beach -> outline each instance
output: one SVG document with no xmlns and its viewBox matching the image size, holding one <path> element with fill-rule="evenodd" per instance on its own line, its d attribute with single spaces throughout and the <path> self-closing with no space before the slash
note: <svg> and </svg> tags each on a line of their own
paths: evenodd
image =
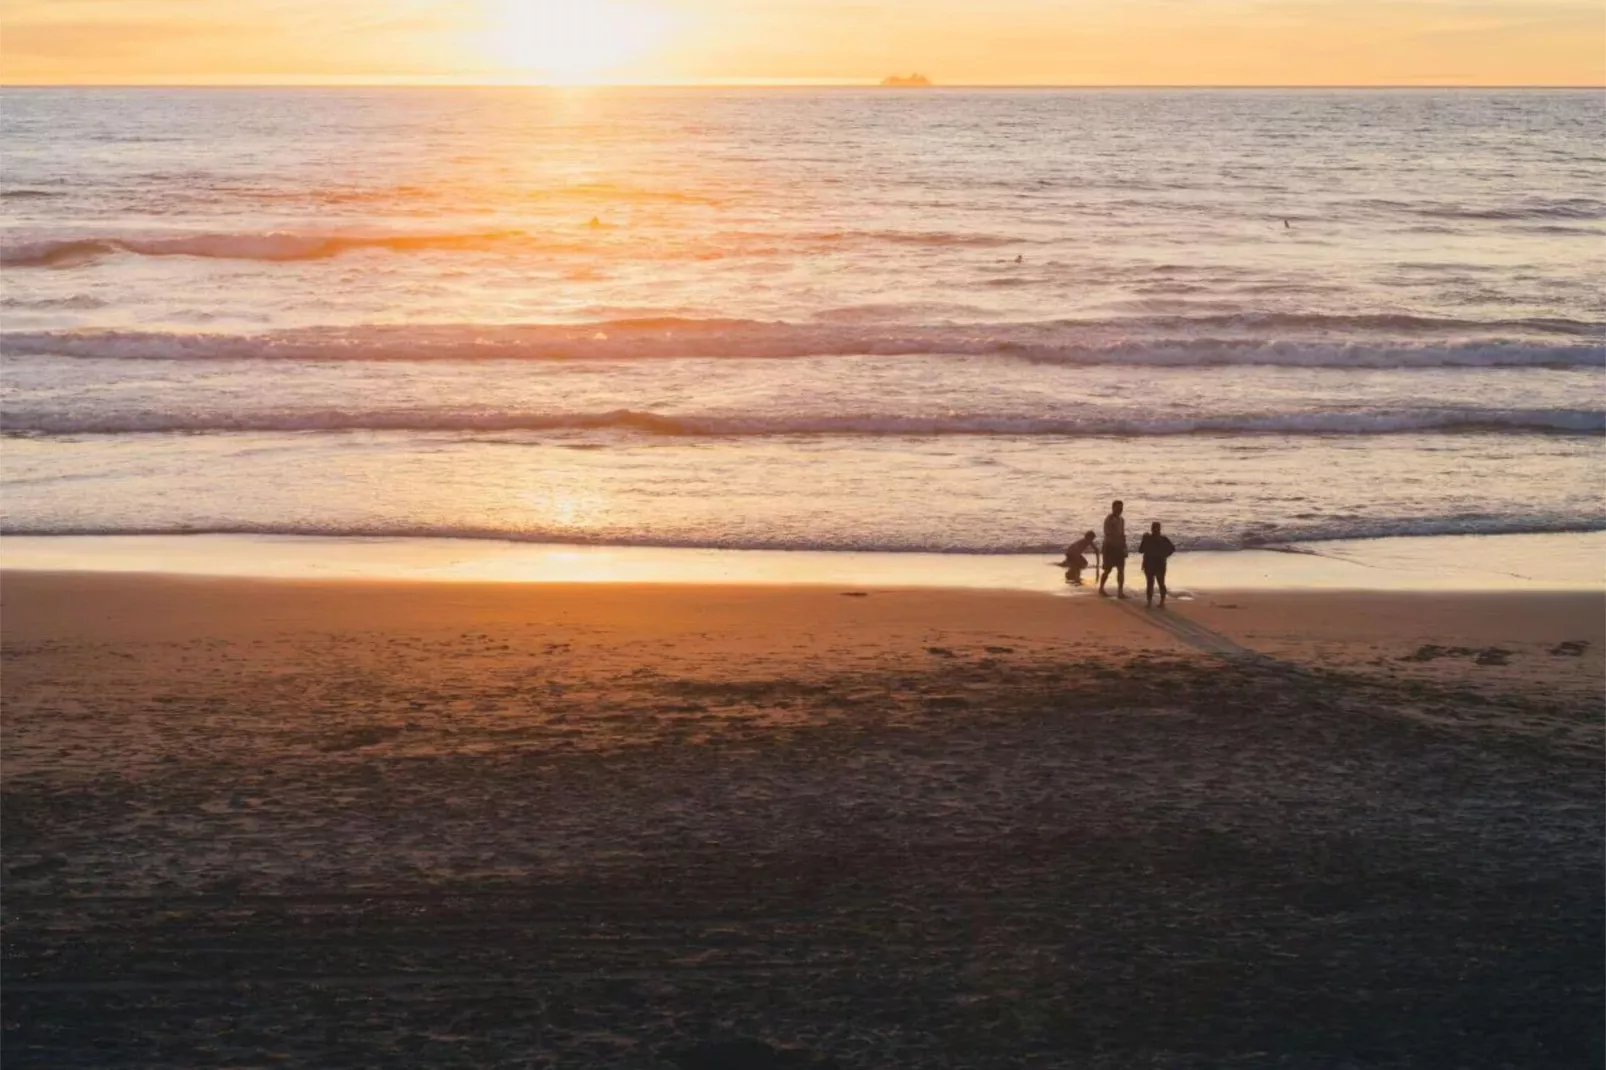
<svg viewBox="0 0 1606 1070">
<path fill-rule="evenodd" d="M 1599 593 L 1212 590 L 1167 609 L 1039 592 L 818 585 L 470 583 L 8 571 L 3 582 L 5 1022 L 7 1066 L 712 1066 L 709 1044 L 742 1037 L 787 1050 L 741 1066 L 1591 1066 L 1602 1058 L 1602 618 Z"/>
<path fill-rule="evenodd" d="M 696 86 L 353 86 L 9 87 L 0 92 L 0 359 L 0 749 L 5 1067 L 587 1067 L 680 1070 L 1598 1067 L 1603 1059 L 1603 690 L 1606 679 L 1606 232 L 1600 95 L 1591 89 Z M 1129 545 L 1158 524 L 1175 545 L 1167 607 L 1147 609 L 1136 559 L 1123 601 L 1050 567 L 1122 502 Z M 335 42 L 507 9 L 491 45 L 515 44 L 533 10 L 599 18 L 643 5 L 483 2 L 301 31 Z M 779 6 L 749 13 L 790 48 Z M 542 29 L 542 50 L 586 53 Z"/>
</svg>

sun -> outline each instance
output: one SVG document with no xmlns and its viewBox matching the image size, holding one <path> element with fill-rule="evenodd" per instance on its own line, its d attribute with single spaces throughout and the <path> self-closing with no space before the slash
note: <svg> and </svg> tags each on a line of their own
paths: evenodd
<svg viewBox="0 0 1606 1070">
<path fill-rule="evenodd" d="M 618 74 L 661 40 L 669 22 L 663 11 L 644 4 L 614 0 L 490 0 L 486 49 L 492 58 L 511 73 L 534 80 L 565 84 L 593 83 Z"/>
</svg>

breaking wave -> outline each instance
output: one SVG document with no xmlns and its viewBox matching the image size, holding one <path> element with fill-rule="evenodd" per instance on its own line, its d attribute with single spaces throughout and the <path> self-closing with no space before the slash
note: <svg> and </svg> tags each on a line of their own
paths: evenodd
<svg viewBox="0 0 1606 1070">
<path fill-rule="evenodd" d="M 506 248 L 518 253 L 579 252 L 593 247 L 584 243 L 504 228 L 458 232 L 422 232 L 418 233 L 286 231 L 218 233 L 178 233 L 89 234 L 70 237 L 17 240 L 0 243 L 0 266 L 15 268 L 63 268 L 84 266 L 118 254 L 149 257 L 182 257 L 269 262 L 290 262 L 325 259 L 359 249 L 380 249 L 398 253 L 430 251 L 477 251 Z M 1005 235 L 932 231 L 874 230 L 839 230 L 788 236 L 742 232 L 718 235 L 718 243 L 692 252 L 693 257 L 708 258 L 766 250 L 772 252 L 787 241 L 800 242 L 803 249 L 856 243 L 989 248 L 1019 244 L 1024 240 Z M 10 197 L 57 196 L 47 191 L 11 191 Z M 616 224 L 592 222 L 591 230 L 613 230 Z M 661 247 L 654 255 L 667 255 Z"/>
<path fill-rule="evenodd" d="M 1278 318 L 1231 317 L 1084 322 L 909 324 L 796 323 L 666 317 L 576 324 L 509 324 L 377 325 L 291 329 L 246 334 L 101 330 L 0 331 L 3 352 L 91 359 L 347 361 L 527 361 L 728 358 L 774 359 L 819 356 L 972 355 L 1064 364 L 1198 367 L 1244 365 L 1344 368 L 1521 367 L 1606 367 L 1606 348 L 1596 335 L 1601 325 L 1561 319 L 1512 320 L 1477 325 L 1451 320 L 1444 337 L 1418 338 L 1426 323 L 1392 325 L 1392 332 L 1410 337 L 1330 337 L 1315 330 L 1311 316 L 1292 324 Z"/>
<path fill-rule="evenodd" d="M 8 296 L 0 297 L 0 308 L 26 310 L 48 311 L 53 310 L 91 310 L 106 307 L 107 300 L 89 295 L 74 295 L 59 297 L 40 297 L 32 298 Z"/>
<path fill-rule="evenodd" d="M 29 241 L 0 245 L 0 267 L 76 267 L 119 253 L 150 257 L 181 256 L 202 258 L 271 261 L 294 261 L 324 259 L 357 249 L 375 248 L 401 252 L 448 249 L 480 248 L 499 243 L 531 240 L 524 232 L 506 230 L 457 233 L 383 234 L 298 233 L 280 232 L 131 237 L 115 236 Z"/>
<path fill-rule="evenodd" d="M 743 550 L 890 552 L 957 554 L 1059 554 L 1064 543 L 943 541 L 914 538 L 867 538 L 849 531 L 832 532 L 818 538 L 746 532 L 727 536 L 660 536 L 613 532 L 601 534 L 564 528 L 505 528 L 382 522 L 358 525 L 286 522 L 149 525 L 81 525 L 0 521 L 0 535 L 71 536 L 216 535 L 299 536 L 321 538 L 417 538 L 482 540 L 533 544 Z M 1448 516 L 1407 518 L 1361 518 L 1234 533 L 1221 532 L 1176 539 L 1183 551 L 1276 549 L 1314 542 L 1452 535 L 1561 534 L 1606 531 L 1606 520 L 1564 515 Z"/>
<path fill-rule="evenodd" d="M 1400 313 L 1342 314 L 1272 312 L 1235 312 L 1188 316 L 1152 317 L 1138 321 L 1148 328 L 1239 330 L 1301 330 L 1317 332 L 1342 331 L 1364 333 L 1438 334 L 1464 332 L 1481 334 L 1552 335 L 1595 339 L 1598 344 L 1606 344 L 1606 322 L 1579 320 L 1562 317 L 1525 317 L 1483 320 L 1466 318 L 1422 316 Z"/>
<path fill-rule="evenodd" d="M 1437 218 L 1497 221 L 1545 220 L 1563 219 L 1570 220 L 1606 220 L 1606 203 L 1592 198 L 1564 198 L 1552 200 L 1537 199 L 1517 205 L 1489 208 L 1477 208 L 1461 206 L 1439 205 L 1416 209 L 1419 215 Z"/>
<path fill-rule="evenodd" d="M 1069 417 L 1040 417 L 987 415 L 911 416 L 902 415 L 782 416 L 676 415 L 626 409 L 594 413 L 499 413 L 436 411 L 298 411 L 247 413 L 170 412 L 83 416 L 66 413 L 8 410 L 3 421 L 7 434 L 70 435 L 340 432 L 402 432 L 456 434 L 613 430 L 659 436 L 698 437 L 853 436 L 1156 436 L 1202 434 L 1380 435 L 1408 433 L 1538 433 L 1580 435 L 1606 435 L 1606 411 L 1589 409 L 1431 409 L 1249 414 L 1167 419 L 1123 418 L 1097 414 Z"/>
</svg>

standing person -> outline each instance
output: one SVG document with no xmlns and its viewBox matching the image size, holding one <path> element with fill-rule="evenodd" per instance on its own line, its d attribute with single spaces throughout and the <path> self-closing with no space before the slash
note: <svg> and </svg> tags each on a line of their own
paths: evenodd
<svg viewBox="0 0 1606 1070">
<path fill-rule="evenodd" d="M 1124 598 L 1125 563 L 1128 553 L 1125 533 L 1124 502 L 1117 500 L 1112 503 L 1111 512 L 1104 522 L 1103 566 L 1099 583 L 1099 595 L 1107 595 L 1106 584 L 1112 570 L 1117 572 L 1118 598 Z"/>
<path fill-rule="evenodd" d="M 1162 527 L 1160 522 L 1154 521 L 1149 532 L 1140 539 L 1139 551 L 1142 558 L 1142 568 L 1146 576 L 1147 604 L 1153 607 L 1155 588 L 1157 583 L 1160 595 L 1160 607 L 1164 608 L 1167 596 L 1166 575 L 1168 557 L 1175 552 L 1174 543 L 1161 533 Z"/>
</svg>

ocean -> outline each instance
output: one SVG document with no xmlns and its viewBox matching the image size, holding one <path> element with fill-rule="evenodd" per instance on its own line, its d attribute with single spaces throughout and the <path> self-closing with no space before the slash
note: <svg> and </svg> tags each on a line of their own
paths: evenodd
<svg viewBox="0 0 1606 1070">
<path fill-rule="evenodd" d="M 1183 550 L 1417 535 L 1601 531 L 1606 525 L 1606 115 L 1598 92 L 709 89 L 296 89 L 9 89 L 0 94 L 0 353 L 0 533 L 37 535 L 231 533 L 333 537 L 418 536 L 626 546 L 1013 553 L 1058 550 L 1123 497 L 1132 524 L 1161 520 Z"/>
</svg>

